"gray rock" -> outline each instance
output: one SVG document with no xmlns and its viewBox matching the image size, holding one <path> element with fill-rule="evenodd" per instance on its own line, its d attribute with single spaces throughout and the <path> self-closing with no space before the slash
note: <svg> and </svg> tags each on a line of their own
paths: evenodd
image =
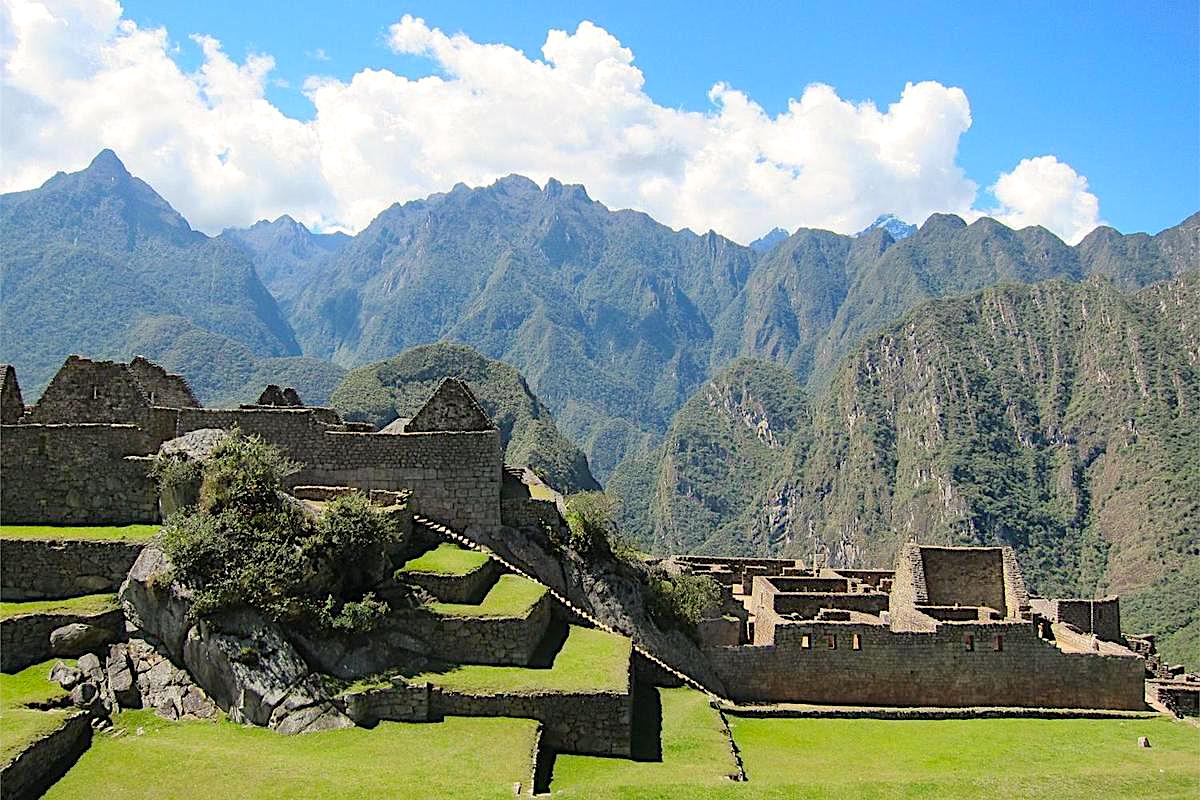
<svg viewBox="0 0 1200 800">
<path fill-rule="evenodd" d="M 296 693 L 287 698 L 273 711 L 269 726 L 280 733 L 287 734 L 309 733 L 326 730 L 333 730 L 354 727 L 354 722 L 327 700 L 313 703 L 304 694 Z"/>
<path fill-rule="evenodd" d="M 97 683 L 104 680 L 104 671 L 102 667 L 98 656 L 94 653 L 87 653 L 79 658 L 77 662 L 77 667 L 87 680 Z"/>
<path fill-rule="evenodd" d="M 52 668 L 49 676 L 50 680 L 56 682 L 65 689 L 70 690 L 83 679 L 83 674 L 76 668 L 68 666 L 63 661 L 58 661 Z"/>
<path fill-rule="evenodd" d="M 76 656 L 101 649 L 116 637 L 116 632 L 107 628 L 86 623 L 73 623 L 54 629 L 50 635 L 51 653 L 60 656 Z"/>
<path fill-rule="evenodd" d="M 96 685 L 87 681 L 76 684 L 71 690 L 70 697 L 72 704 L 80 708 L 89 708 L 94 704 L 99 694 Z"/>
<path fill-rule="evenodd" d="M 141 704 L 141 699 L 128 655 L 128 647 L 124 644 L 117 644 L 110 647 L 108 657 L 106 661 L 106 674 L 109 689 L 117 705 L 123 708 L 139 708 Z"/>
<path fill-rule="evenodd" d="M 212 450 L 229 432 L 218 429 L 199 429 L 163 443 L 158 452 L 160 456 L 176 458 L 182 460 L 202 463 L 208 460 Z M 166 489 L 160 493 L 159 502 L 160 513 L 164 519 L 184 507 L 195 505 L 199 498 L 200 478 L 195 479 Z"/>
<path fill-rule="evenodd" d="M 274 710 L 287 700 L 296 708 L 319 703 L 321 693 L 307 665 L 275 625 L 252 611 L 240 610 L 201 621 L 189 633 L 183 647 L 183 662 L 197 682 L 229 715 L 233 721 L 269 726 Z"/>
<path fill-rule="evenodd" d="M 171 564 L 164 552 L 151 544 L 142 550 L 121 587 L 119 594 L 126 616 L 136 629 L 162 643 L 171 659 L 182 662 L 182 646 L 190 625 L 188 613 L 192 604 L 192 595 L 187 589 L 170 580 Z"/>
</svg>

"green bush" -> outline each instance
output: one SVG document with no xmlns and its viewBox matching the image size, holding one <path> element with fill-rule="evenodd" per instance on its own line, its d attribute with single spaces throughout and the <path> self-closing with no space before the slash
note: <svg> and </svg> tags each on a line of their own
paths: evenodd
<svg viewBox="0 0 1200 800">
<path fill-rule="evenodd" d="M 565 498 L 566 511 L 565 516 L 570 536 L 568 544 L 573 549 L 584 554 L 611 549 L 614 542 L 619 541 L 619 533 L 616 524 L 616 520 L 619 508 L 619 501 L 611 495 L 595 491 L 572 494 Z"/>
<path fill-rule="evenodd" d="M 236 428 L 214 447 L 204 467 L 200 493 L 200 505 L 203 510 L 216 514 L 234 506 L 249 511 L 272 508 L 277 506 L 283 480 L 298 471 L 300 465 L 286 458 L 279 449 L 268 444 L 257 436 L 246 436 Z"/>
<path fill-rule="evenodd" d="M 164 527 L 164 547 L 173 564 L 173 577 L 194 590 L 193 616 L 199 617 L 238 607 L 254 608 L 275 621 L 343 632 L 363 633 L 373 630 L 388 611 L 368 590 L 388 571 L 388 553 L 399 544 L 399 531 L 389 515 L 370 506 L 366 498 L 358 493 L 333 500 L 319 519 L 282 491 L 282 480 L 293 466 L 276 450 L 260 440 L 235 434 L 223 442 L 203 467 L 201 506 L 172 515 Z"/>
<path fill-rule="evenodd" d="M 712 578 L 687 574 L 672 576 L 661 574 L 651 574 L 649 582 L 648 602 L 650 612 L 658 622 L 667 626 L 691 630 L 700 622 L 706 610 L 718 602 L 720 597 L 720 587 Z"/>
</svg>

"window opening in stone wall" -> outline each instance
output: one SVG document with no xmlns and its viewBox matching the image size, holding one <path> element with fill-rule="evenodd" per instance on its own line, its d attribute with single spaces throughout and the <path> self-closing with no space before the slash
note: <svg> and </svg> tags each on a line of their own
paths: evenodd
<svg viewBox="0 0 1200 800">
<path fill-rule="evenodd" d="M 155 392 L 151 390 L 149 400 L 152 407 L 155 403 Z"/>
<path fill-rule="evenodd" d="M 98 386 L 93 385 L 92 390 L 92 396 L 93 400 L 97 400 L 98 398 Z"/>
<path fill-rule="evenodd" d="M 810 639 L 808 635 L 802 635 L 801 640 L 801 649 L 810 649 Z"/>
<path fill-rule="evenodd" d="M 861 650 L 861 644 L 860 635 L 856 633 L 852 635 L 852 649 L 856 651 Z"/>
<path fill-rule="evenodd" d="M 827 645 L 828 649 L 836 649 L 837 645 L 836 635 L 831 634 L 826 636 Z"/>
<path fill-rule="evenodd" d="M 974 639 L 973 634 L 965 634 L 963 638 L 963 645 L 965 651 L 973 651 L 974 647 Z"/>
<path fill-rule="evenodd" d="M 996 635 L 994 638 L 994 643 L 993 647 L 994 651 L 1003 651 L 1003 635 Z"/>
</svg>

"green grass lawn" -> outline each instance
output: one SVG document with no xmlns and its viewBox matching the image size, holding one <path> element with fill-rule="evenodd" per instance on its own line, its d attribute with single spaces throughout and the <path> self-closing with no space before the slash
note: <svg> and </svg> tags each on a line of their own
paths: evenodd
<svg viewBox="0 0 1200 800">
<path fill-rule="evenodd" d="M 34 740 L 58 728 L 68 714 L 69 710 L 42 711 L 25 708 L 28 703 L 45 702 L 63 697 L 67 694 L 58 684 L 49 680 L 49 672 L 55 661 L 47 661 L 13 674 L 0 673 L 0 764 L 7 763 Z"/>
<path fill-rule="evenodd" d="M 659 764 L 559 755 L 550 787 L 555 796 L 598 798 L 745 798 L 749 800 L 890 800 L 904 798 L 960 800 L 1007 798 L 1014 800 L 1094 800 L 1098 798 L 1155 798 L 1159 800 L 1193 800 L 1200 795 L 1200 729 L 1167 718 L 1111 720 L 1059 719 L 916 720 L 906 721 L 826 719 L 760 719 L 729 717 L 750 780 L 745 784 L 719 780 L 720 770 L 703 766 L 718 753 L 716 737 L 703 738 L 697 729 L 707 725 L 699 705 L 662 689 L 663 760 Z M 1137 745 L 1138 736 L 1147 736 L 1153 747 L 1144 750 Z"/>
<path fill-rule="evenodd" d="M 115 594 L 95 594 L 59 600 L 41 600 L 17 602 L 0 602 L 0 620 L 35 613 L 56 613 L 89 616 L 103 613 L 120 606 Z"/>
<path fill-rule="evenodd" d="M 534 499 L 553 502 L 557 497 L 557 493 L 553 490 L 547 487 L 537 484 L 529 485 L 530 496 Z"/>
<path fill-rule="evenodd" d="M 707 695 L 690 688 L 658 689 L 661 705 L 661 761 L 641 761 L 573 755 L 558 755 L 555 764 L 550 791 L 556 796 L 585 798 L 602 797 L 636 797 L 647 790 L 664 797 L 691 797 L 696 790 L 705 787 L 719 789 L 731 786 L 728 776 L 738 771 L 722 729 L 718 712 L 710 706 Z"/>
<path fill-rule="evenodd" d="M 536 603 L 547 593 L 546 586 L 518 575 L 506 574 L 501 576 L 479 605 L 434 602 L 430 604 L 429 608 L 439 614 L 448 616 L 469 617 L 500 617 L 504 618 L 525 617 Z"/>
<path fill-rule="evenodd" d="M 484 565 L 489 559 L 487 555 L 476 551 L 466 549 L 451 543 L 445 543 L 406 563 L 399 571 L 449 575 L 467 575 Z"/>
<path fill-rule="evenodd" d="M 17 539 L 34 539 L 45 540 L 49 539 L 111 541 L 142 541 L 151 538 L 161 529 L 158 524 L 139 524 L 120 526 L 56 526 L 26 525 L 0 525 L 0 538 Z"/>
<path fill-rule="evenodd" d="M 50 800 L 88 800 L 106 795 L 128 800 L 180 800 L 200 797 L 248 800 L 284 798 L 356 800 L 425 800 L 429 798 L 513 798 L 513 783 L 527 784 L 537 723 L 530 720 L 498 718 L 449 718 L 439 723 L 381 723 L 374 729 L 357 728 L 293 736 L 227 722 L 167 722 L 146 711 L 124 712 L 115 719 L 121 735 L 99 734 L 77 764 L 44 796 Z"/>
<path fill-rule="evenodd" d="M 411 678 L 413 682 L 427 681 L 447 689 L 480 694 L 510 693 L 627 691 L 631 644 L 628 638 L 598 630 L 571 626 L 568 636 L 549 669 L 518 667 L 467 665 L 456 667 L 445 673 L 427 673 Z"/>
</svg>

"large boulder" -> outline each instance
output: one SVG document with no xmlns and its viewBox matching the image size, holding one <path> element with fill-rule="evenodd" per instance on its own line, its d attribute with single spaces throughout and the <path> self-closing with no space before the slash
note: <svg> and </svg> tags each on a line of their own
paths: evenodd
<svg viewBox="0 0 1200 800">
<path fill-rule="evenodd" d="M 215 446 L 229 434 L 227 430 L 206 428 L 193 431 L 165 442 L 160 447 L 158 452 L 159 458 L 170 458 L 187 463 L 202 464 L 206 462 Z M 161 487 L 159 501 L 160 512 L 163 520 L 183 507 L 193 506 L 198 503 L 201 480 L 198 469 L 193 476 L 187 480 L 177 480 Z"/>
<path fill-rule="evenodd" d="M 131 568 L 119 592 L 126 618 L 144 637 L 149 637 L 162 645 L 169 656 L 178 663 L 182 661 L 183 643 L 191 624 L 189 614 L 193 600 L 191 591 L 173 580 L 170 561 L 162 550 L 153 545 L 147 545 Z"/>
<path fill-rule="evenodd" d="M 183 662 L 194 678 L 229 715 L 233 721 L 268 726 L 281 732 L 292 733 L 353 726 L 353 722 L 334 707 L 315 674 L 283 635 L 279 626 L 248 610 L 237 610 L 202 620 L 191 629 L 183 645 Z"/>
<path fill-rule="evenodd" d="M 118 638 L 118 632 L 107 626 L 78 622 L 57 627 L 50 634 L 50 645 L 52 654 L 62 657 L 71 657 L 98 651 Z"/>
</svg>

